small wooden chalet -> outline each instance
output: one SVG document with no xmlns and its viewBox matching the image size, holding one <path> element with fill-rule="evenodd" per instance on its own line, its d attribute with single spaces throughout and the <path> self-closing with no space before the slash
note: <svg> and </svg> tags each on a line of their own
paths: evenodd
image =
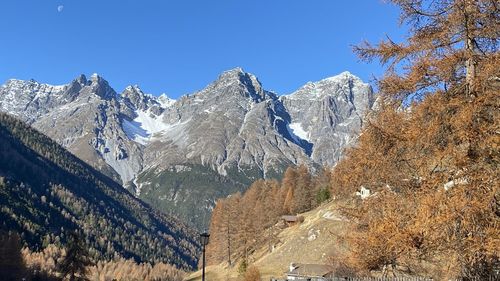
<svg viewBox="0 0 500 281">
<path fill-rule="evenodd" d="M 299 216 L 289 215 L 283 215 L 281 218 L 282 221 L 284 225 L 288 227 L 296 224 L 300 223 L 300 219 Z"/>
<path fill-rule="evenodd" d="M 329 280 L 334 277 L 334 271 L 332 266 L 319 264 L 299 264 L 291 263 L 290 267 L 288 272 L 286 272 L 287 280 L 294 280 L 321 281 L 325 281 Z"/>
</svg>

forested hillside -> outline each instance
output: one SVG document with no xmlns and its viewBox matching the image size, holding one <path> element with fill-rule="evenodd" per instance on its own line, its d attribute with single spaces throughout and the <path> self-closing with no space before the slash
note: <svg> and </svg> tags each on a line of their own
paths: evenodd
<svg viewBox="0 0 500 281">
<path fill-rule="evenodd" d="M 5 114 L 0 114 L 0 228 L 19 233 L 23 242 L 33 251 L 39 251 L 51 244 L 58 246 L 66 244 L 68 231 L 76 230 L 82 233 L 91 255 L 95 260 L 107 260 L 117 257 L 133 259 L 139 262 L 164 262 L 173 264 L 186 269 L 193 269 L 197 264 L 197 255 L 198 245 L 195 239 L 196 233 L 183 223 L 172 217 L 166 216 L 150 208 L 125 190 L 115 182 L 96 171 L 47 137 L 19 121 Z"/>
<path fill-rule="evenodd" d="M 312 209 L 330 198 L 330 169 L 325 169 L 316 175 L 312 175 L 306 166 L 300 166 L 295 168 L 291 167 L 287 169 L 281 182 L 276 180 L 259 180 L 253 183 L 244 194 L 237 193 L 225 199 L 218 200 L 212 214 L 210 229 L 211 235 L 211 241 L 208 247 L 208 264 L 226 263 L 232 265 L 248 262 L 248 256 L 265 245 L 274 245 L 277 241 L 277 235 L 282 229 L 275 226 L 282 215 L 295 215 Z"/>
</svg>

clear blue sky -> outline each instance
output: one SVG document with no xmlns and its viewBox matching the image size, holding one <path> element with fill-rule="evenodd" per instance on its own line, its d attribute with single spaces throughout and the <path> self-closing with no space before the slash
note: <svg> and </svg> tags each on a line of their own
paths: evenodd
<svg viewBox="0 0 500 281">
<path fill-rule="evenodd" d="M 65 84 L 81 73 L 88 75 L 96 72 L 103 76 L 120 93 L 128 84 L 138 84 L 144 91 L 154 94 L 165 92 L 174 98 L 201 89 L 218 76 L 222 71 L 239 66 L 259 77 L 265 88 L 284 94 L 291 92 L 308 81 L 316 81 L 347 70 L 367 81 L 383 72 L 377 63 L 368 64 L 361 62 L 352 52 L 352 45 L 359 43 L 364 39 L 375 42 L 389 35 L 399 41 L 403 31 L 398 25 L 398 9 L 379 0 L 97 0 L 0 0 L 0 83 L 10 78 L 31 79 L 53 84 Z"/>
</svg>

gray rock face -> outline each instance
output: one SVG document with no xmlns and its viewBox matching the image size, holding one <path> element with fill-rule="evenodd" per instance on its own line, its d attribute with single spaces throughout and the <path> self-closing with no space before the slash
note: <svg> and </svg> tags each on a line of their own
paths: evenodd
<svg viewBox="0 0 500 281">
<path fill-rule="evenodd" d="M 291 118 L 290 128 L 299 136 L 312 144 L 312 152 L 311 157 L 314 162 L 331 166 L 340 158 L 345 147 L 351 145 L 355 141 L 362 126 L 365 114 L 372 108 L 374 101 L 373 91 L 370 85 L 363 82 L 358 78 L 348 72 L 344 72 L 339 75 L 316 82 L 307 84 L 292 94 L 280 97 Z"/>
<path fill-rule="evenodd" d="M 132 119 L 136 118 L 137 114 L 134 112 L 138 110 L 145 111 L 150 109 L 154 115 L 160 115 L 164 110 L 162 106 L 162 102 L 165 103 L 162 99 L 166 98 L 165 96 L 156 98 L 150 95 L 146 94 L 136 85 L 132 86 L 128 86 L 120 95 L 121 99 L 120 100 L 122 112 L 124 114 L 128 117 Z"/>
<path fill-rule="evenodd" d="M 99 75 L 92 75 L 89 81 L 83 74 L 67 85 L 53 86 L 32 81 L 10 80 L 0 88 L 0 110 L 14 115 L 28 122 L 67 148 L 81 158 L 134 190 L 138 196 L 164 211 L 176 214 L 199 226 L 206 225 L 209 213 L 216 199 L 244 189 L 255 179 L 278 177 L 290 165 L 305 164 L 309 166 L 332 165 L 340 158 L 345 147 L 353 144 L 363 124 L 363 117 L 374 104 L 372 88 L 348 72 L 313 83 L 307 84 L 292 94 L 280 96 L 265 90 L 255 76 L 237 68 L 225 72 L 203 90 L 183 97 L 176 101 L 164 95 L 157 97 L 143 93 L 138 86 L 129 86 L 119 96 Z"/>
<path fill-rule="evenodd" d="M 118 102 L 116 93 L 105 80 L 97 75 L 92 75 L 89 81 L 82 75 L 67 85 L 59 86 L 52 86 L 32 81 L 9 80 L 6 85 L 0 87 L 0 109 L 17 117 L 29 123 L 35 128 L 44 133 L 93 166 L 116 180 L 125 184 L 133 179 L 142 167 L 141 151 L 140 145 L 130 140 L 122 130 L 121 119 L 121 108 Z"/>
<path fill-rule="evenodd" d="M 169 127 L 151 140 L 151 144 L 145 148 L 145 156 L 146 162 L 167 167 L 177 164 L 195 163 L 210 167 L 223 175 L 227 175 L 226 168 L 231 167 L 239 167 L 256 168 L 262 171 L 263 175 L 270 169 L 278 170 L 284 166 L 302 163 L 309 163 L 310 159 L 303 152 L 303 148 L 290 137 L 287 131 L 279 128 L 286 126 L 281 115 L 285 113 L 281 102 L 275 94 L 264 90 L 255 76 L 243 72 L 240 68 L 224 72 L 218 79 L 203 90 L 192 95 L 185 96 L 165 110 L 161 120 Z"/>
<path fill-rule="evenodd" d="M 21 80 L 11 79 L 0 87 L 1 98 L 0 103 L 0 110 L 3 112 L 7 112 L 29 123 L 33 122 L 41 116 L 47 113 L 56 107 L 72 101 L 74 98 L 72 88 L 77 86 L 75 81 L 68 85 L 58 86 L 54 86 L 45 84 L 41 84 L 33 80 L 25 81 Z"/>
</svg>

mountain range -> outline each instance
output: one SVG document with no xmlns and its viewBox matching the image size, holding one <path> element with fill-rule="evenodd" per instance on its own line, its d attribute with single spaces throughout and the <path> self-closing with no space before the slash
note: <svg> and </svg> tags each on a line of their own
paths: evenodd
<svg viewBox="0 0 500 281">
<path fill-rule="evenodd" d="M 344 149 L 355 142 L 363 123 L 363 118 L 374 105 L 375 98 L 371 87 L 355 76 L 347 72 L 316 82 L 310 82 L 291 94 L 280 95 L 265 89 L 255 75 L 237 68 L 222 73 L 216 80 L 200 91 L 173 100 L 165 95 L 157 96 L 144 93 L 137 85 L 127 87 L 119 94 L 98 74 L 88 77 L 80 75 L 68 84 L 56 86 L 37 82 L 12 79 L 0 87 L 0 111 L 15 116 L 48 136 L 94 168 L 113 179 L 136 196 L 162 211 L 177 216 L 201 229 L 207 226 L 215 200 L 245 189 L 255 180 L 261 178 L 280 178 L 287 166 L 304 164 L 314 170 L 322 166 L 333 166 L 342 155 Z"/>
</svg>

